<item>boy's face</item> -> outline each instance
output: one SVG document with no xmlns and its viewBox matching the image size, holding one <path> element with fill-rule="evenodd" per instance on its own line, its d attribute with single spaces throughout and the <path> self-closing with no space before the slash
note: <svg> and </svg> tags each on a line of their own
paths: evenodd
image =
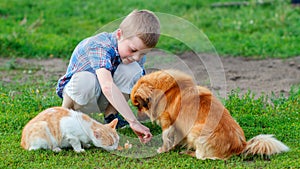
<svg viewBox="0 0 300 169">
<path fill-rule="evenodd" d="M 129 38 L 125 39 L 120 35 L 119 37 L 117 34 L 118 40 L 118 51 L 123 64 L 127 64 L 131 63 L 135 61 L 139 61 L 150 49 L 146 47 L 140 38 L 136 37 Z"/>
</svg>

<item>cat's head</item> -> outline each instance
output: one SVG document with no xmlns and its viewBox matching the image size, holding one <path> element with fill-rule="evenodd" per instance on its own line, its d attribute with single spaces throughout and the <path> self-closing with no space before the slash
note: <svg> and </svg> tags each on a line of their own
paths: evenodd
<svg viewBox="0 0 300 169">
<path fill-rule="evenodd" d="M 116 126 L 118 122 L 118 119 L 114 119 L 113 121 L 108 124 L 103 125 L 103 124 L 98 123 L 94 123 L 92 127 L 94 136 L 93 143 L 96 147 L 100 147 L 108 151 L 109 151 L 117 149 L 119 142 L 119 136 L 116 130 Z"/>
</svg>

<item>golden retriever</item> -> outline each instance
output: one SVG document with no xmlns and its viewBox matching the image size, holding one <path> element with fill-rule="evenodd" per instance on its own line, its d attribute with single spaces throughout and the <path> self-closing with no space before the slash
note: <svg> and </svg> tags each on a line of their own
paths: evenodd
<svg viewBox="0 0 300 169">
<path fill-rule="evenodd" d="M 187 149 L 186 153 L 190 155 L 195 156 L 199 159 L 227 159 L 235 154 L 237 155 L 242 154 L 246 155 L 251 154 L 271 155 L 277 153 L 285 152 L 290 149 L 281 142 L 277 140 L 271 135 L 258 135 L 247 142 L 242 129 L 236 121 L 232 117 L 229 112 L 216 97 L 213 96 L 209 89 L 196 85 L 193 80 L 192 77 L 180 71 L 174 70 L 160 70 L 143 76 L 134 86 L 131 93 L 131 101 L 140 111 L 145 113 L 150 117 L 151 121 L 155 121 L 162 127 L 162 133 L 163 145 L 158 149 L 158 153 L 166 152 L 178 145 L 186 145 Z"/>
</svg>

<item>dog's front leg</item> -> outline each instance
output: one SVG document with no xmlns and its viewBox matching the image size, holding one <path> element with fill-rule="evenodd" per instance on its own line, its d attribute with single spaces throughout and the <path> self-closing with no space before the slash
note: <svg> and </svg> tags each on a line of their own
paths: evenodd
<svg viewBox="0 0 300 169">
<path fill-rule="evenodd" d="M 172 125 L 170 127 L 164 130 L 163 129 L 162 135 L 163 145 L 159 148 L 158 148 L 157 152 L 160 153 L 166 152 L 173 148 L 174 147 L 175 131 L 175 126 L 174 128 Z"/>
</svg>

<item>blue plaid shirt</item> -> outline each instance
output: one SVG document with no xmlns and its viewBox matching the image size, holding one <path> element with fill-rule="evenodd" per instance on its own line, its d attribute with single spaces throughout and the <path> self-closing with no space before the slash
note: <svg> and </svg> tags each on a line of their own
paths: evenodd
<svg viewBox="0 0 300 169">
<path fill-rule="evenodd" d="M 79 43 L 76 47 L 73 52 L 65 75 L 62 76 L 58 81 L 56 92 L 58 96 L 62 98 L 63 90 L 66 85 L 70 80 L 73 75 L 77 72 L 84 71 L 88 71 L 95 74 L 96 69 L 104 68 L 110 71 L 113 75 L 118 66 L 121 62 L 120 56 L 117 47 L 117 43 L 116 32 L 108 33 L 104 32 L 91 37 L 85 39 Z M 145 55 L 139 62 L 140 65 L 144 70 L 143 65 L 145 62 Z"/>
</svg>

